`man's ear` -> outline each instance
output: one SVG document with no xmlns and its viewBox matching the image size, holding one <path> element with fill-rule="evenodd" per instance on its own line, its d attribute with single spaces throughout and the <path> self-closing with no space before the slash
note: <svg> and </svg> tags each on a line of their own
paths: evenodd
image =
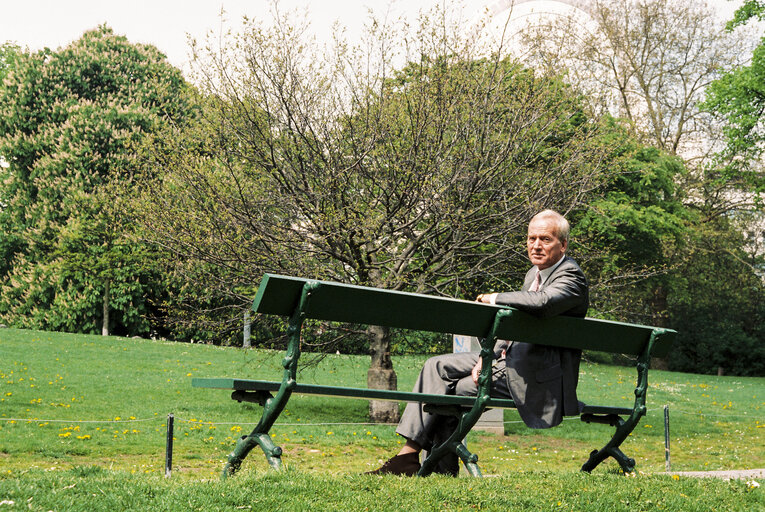
<svg viewBox="0 0 765 512">
<path fill-rule="evenodd" d="M 563 242 L 562 240 L 562 251 L 565 255 L 565 253 L 567 249 L 568 244 L 568 240 L 564 240 Z"/>
</svg>

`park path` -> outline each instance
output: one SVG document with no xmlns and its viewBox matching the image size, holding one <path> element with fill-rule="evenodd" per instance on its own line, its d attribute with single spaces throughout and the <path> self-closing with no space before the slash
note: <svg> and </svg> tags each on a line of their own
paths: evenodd
<svg viewBox="0 0 765 512">
<path fill-rule="evenodd" d="M 765 478 L 765 469 L 751 469 L 749 470 L 730 470 L 708 471 L 688 471 L 672 472 L 658 473 L 661 474 L 685 476 L 700 478 L 718 478 L 726 480 L 737 479 L 746 479 Z"/>
</svg>

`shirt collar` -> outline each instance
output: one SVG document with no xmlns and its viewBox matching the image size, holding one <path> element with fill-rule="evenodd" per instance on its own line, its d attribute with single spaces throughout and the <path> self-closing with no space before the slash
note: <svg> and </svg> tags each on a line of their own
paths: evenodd
<svg viewBox="0 0 765 512">
<path fill-rule="evenodd" d="M 541 276 L 540 286 L 544 284 L 548 277 L 558 268 L 565 258 L 565 254 L 552 266 L 542 270 L 537 269 Z"/>
</svg>

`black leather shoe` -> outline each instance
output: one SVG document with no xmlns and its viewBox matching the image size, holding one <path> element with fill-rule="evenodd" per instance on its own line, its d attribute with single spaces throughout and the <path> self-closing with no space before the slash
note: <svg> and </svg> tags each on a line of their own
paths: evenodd
<svg viewBox="0 0 765 512">
<path fill-rule="evenodd" d="M 420 470 L 419 455 L 418 453 L 407 453 L 409 454 L 396 455 L 384 463 L 381 467 L 376 470 L 365 473 L 365 474 L 376 475 L 390 474 L 394 475 L 413 476 Z"/>
</svg>

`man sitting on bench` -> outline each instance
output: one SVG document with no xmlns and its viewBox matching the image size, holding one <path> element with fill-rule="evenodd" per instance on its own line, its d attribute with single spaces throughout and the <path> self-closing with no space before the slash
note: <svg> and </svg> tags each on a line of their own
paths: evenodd
<svg viewBox="0 0 765 512">
<path fill-rule="evenodd" d="M 548 428 L 558 425 L 564 416 L 580 414 L 576 391 L 581 350 L 569 349 L 499 340 L 494 349 L 495 358 L 492 373 L 492 397 L 513 399 L 523 421 L 529 428 Z M 563 216 L 551 210 L 545 210 L 534 216 L 529 223 L 527 242 L 528 257 L 534 266 L 527 274 L 521 291 L 478 295 L 477 302 L 512 306 L 541 318 L 559 315 L 585 317 L 589 302 L 587 281 L 577 263 L 565 254 L 568 244 L 569 224 Z M 370 474 L 416 475 L 420 468 L 419 451 L 432 449 L 438 438 L 453 431 L 455 418 L 427 413 L 422 403 L 408 403 L 396 432 L 408 440 L 399 453 Z M 437 356 L 427 360 L 414 387 L 415 392 L 438 394 L 475 395 L 482 362 L 477 353 L 459 353 Z M 443 457 L 438 472 L 456 475 L 458 468 L 456 458 Z"/>
</svg>

